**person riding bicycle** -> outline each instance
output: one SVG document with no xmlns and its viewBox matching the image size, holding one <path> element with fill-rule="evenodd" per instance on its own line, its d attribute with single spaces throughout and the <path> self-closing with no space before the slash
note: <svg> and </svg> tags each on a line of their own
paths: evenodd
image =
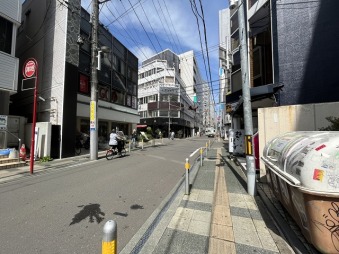
<svg viewBox="0 0 339 254">
<path fill-rule="evenodd" d="M 117 148 L 118 148 L 118 141 L 117 139 L 118 135 L 116 134 L 116 130 L 114 129 L 113 128 L 110 134 L 109 147 L 110 145 L 113 150 Z M 120 151 L 121 153 L 121 150 Z"/>
</svg>

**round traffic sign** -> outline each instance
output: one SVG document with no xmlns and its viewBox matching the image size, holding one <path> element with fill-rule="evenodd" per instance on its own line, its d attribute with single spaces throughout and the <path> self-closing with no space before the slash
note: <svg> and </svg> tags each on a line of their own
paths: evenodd
<svg viewBox="0 0 339 254">
<path fill-rule="evenodd" d="M 23 76 L 24 74 L 25 78 L 29 78 L 35 75 L 37 66 L 36 65 L 35 61 L 31 60 L 28 60 L 25 64 L 23 70 Z"/>
</svg>

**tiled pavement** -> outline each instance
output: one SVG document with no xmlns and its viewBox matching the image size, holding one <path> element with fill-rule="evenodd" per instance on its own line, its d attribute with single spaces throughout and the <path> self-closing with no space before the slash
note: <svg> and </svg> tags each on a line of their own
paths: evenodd
<svg viewBox="0 0 339 254">
<path fill-rule="evenodd" d="M 176 210 L 159 239 L 153 239 L 150 241 L 156 241 L 153 251 L 147 248 L 145 250 L 141 249 L 140 253 L 173 254 L 196 254 L 207 253 L 211 254 L 232 253 L 293 253 L 283 239 L 268 228 L 258 208 L 255 198 L 247 194 L 243 184 L 239 180 L 239 174 L 226 159 L 226 153 L 223 147 L 217 143 L 214 143 L 216 147 L 212 147 L 203 163 L 196 176 L 189 195 L 184 195 Z M 275 242 L 279 243 L 281 252 Z M 269 227 L 273 227 L 272 222 Z"/>
</svg>

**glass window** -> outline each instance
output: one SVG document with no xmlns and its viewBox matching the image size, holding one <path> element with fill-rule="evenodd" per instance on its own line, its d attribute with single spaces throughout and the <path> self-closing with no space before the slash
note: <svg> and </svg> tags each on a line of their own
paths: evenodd
<svg viewBox="0 0 339 254">
<path fill-rule="evenodd" d="M 80 132 L 84 133 L 89 134 L 90 124 L 90 123 L 89 119 L 81 119 L 80 122 Z"/>
<path fill-rule="evenodd" d="M 159 111 L 159 116 L 162 116 L 165 117 L 163 116 L 168 117 L 168 111 Z"/>
<path fill-rule="evenodd" d="M 125 96 L 124 95 L 122 92 L 116 90 L 112 90 L 111 95 L 111 100 L 112 102 L 120 105 L 124 105 L 125 104 L 124 101 Z"/>
<path fill-rule="evenodd" d="M 117 56 L 113 54 L 112 57 L 112 68 L 113 70 L 117 70 Z"/>
<path fill-rule="evenodd" d="M 80 46 L 80 49 L 86 51 L 89 55 L 91 52 L 91 45 L 89 41 L 89 38 L 88 33 L 87 35 L 84 31 L 80 31 L 80 35 L 82 38 L 84 43 Z"/>
<path fill-rule="evenodd" d="M 132 97 L 132 108 L 136 109 L 137 107 L 137 97 L 133 96 Z"/>
<path fill-rule="evenodd" d="M 123 75 L 125 76 L 126 75 L 125 70 L 125 62 L 120 59 L 118 59 L 118 72 L 119 72 Z"/>
<path fill-rule="evenodd" d="M 138 75 L 136 71 L 132 70 L 132 81 L 136 83 L 137 83 L 138 79 Z"/>
<path fill-rule="evenodd" d="M 101 83 L 102 82 L 109 84 L 111 83 L 111 71 L 110 67 L 103 63 L 101 65 L 101 69 L 102 70 L 98 71 L 98 79 Z"/>
<path fill-rule="evenodd" d="M 126 49 L 115 37 L 113 42 L 114 46 L 114 50 L 113 48 L 114 53 L 122 59 L 125 59 L 126 55 Z"/>
<path fill-rule="evenodd" d="M 132 78 L 132 71 L 130 67 L 127 67 L 127 78 L 131 80 Z"/>
<path fill-rule="evenodd" d="M 130 107 L 131 107 L 132 103 L 131 99 L 131 95 L 127 95 L 126 98 L 126 105 Z"/>
<path fill-rule="evenodd" d="M 11 54 L 12 40 L 12 38 L 13 24 L 5 19 L 1 17 L 0 18 L 0 51 L 2 51 L 6 53 Z"/>
<path fill-rule="evenodd" d="M 85 73 L 89 74 L 90 72 L 90 68 L 91 60 L 90 55 L 89 55 L 82 51 L 80 51 L 79 54 L 79 70 L 80 70 Z"/>
</svg>

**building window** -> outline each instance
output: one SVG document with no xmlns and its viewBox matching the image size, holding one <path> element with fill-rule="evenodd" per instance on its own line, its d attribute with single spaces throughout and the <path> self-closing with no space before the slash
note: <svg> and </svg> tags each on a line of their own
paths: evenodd
<svg viewBox="0 0 339 254">
<path fill-rule="evenodd" d="M 151 116 L 153 117 L 157 117 L 157 115 L 158 111 L 156 110 L 152 111 L 151 112 Z"/>
<path fill-rule="evenodd" d="M 12 40 L 12 38 L 13 24 L 7 20 L 1 17 L 0 18 L 0 51 L 10 54 L 11 54 Z"/>
<path fill-rule="evenodd" d="M 159 116 L 166 117 L 168 117 L 168 111 L 159 111 Z"/>
</svg>

